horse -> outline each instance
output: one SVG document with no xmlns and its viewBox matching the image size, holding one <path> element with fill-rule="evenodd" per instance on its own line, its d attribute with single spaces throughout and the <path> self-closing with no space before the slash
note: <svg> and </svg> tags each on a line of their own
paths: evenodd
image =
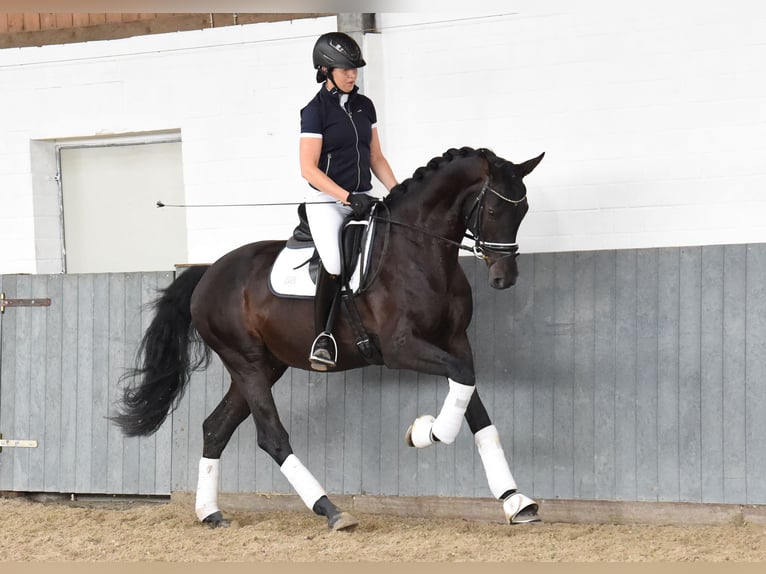
<svg viewBox="0 0 766 574">
<path fill-rule="evenodd" d="M 380 353 L 373 363 L 447 378 L 449 389 L 439 415 L 419 415 L 405 433 L 406 445 L 422 449 L 439 442 L 452 444 L 465 419 L 475 439 L 492 495 L 501 502 L 509 525 L 540 521 L 537 502 L 518 491 L 496 429 L 477 391 L 472 352 L 467 333 L 472 314 L 472 291 L 458 260 L 459 251 L 466 248 L 487 263 L 490 287 L 504 290 L 517 282 L 518 229 L 529 207 L 524 179 L 540 162 L 544 154 L 517 165 L 502 158 L 487 148 L 448 149 L 415 171 L 412 177 L 393 187 L 373 214 L 385 230 L 372 239 L 371 260 L 378 270 L 369 285 L 352 297 L 360 320 Z M 359 521 L 333 504 L 324 489 L 293 451 L 275 404 L 272 387 L 289 367 L 310 370 L 308 354 L 314 336 L 313 301 L 277 297 L 267 285 L 270 268 L 286 242 L 274 240 L 251 243 L 227 253 L 211 265 L 193 266 L 178 275 L 155 302 L 155 313 L 138 347 L 135 367 L 122 376 L 127 380 L 114 421 L 127 436 L 149 435 L 156 431 L 177 405 L 194 369 L 204 369 L 214 350 L 232 378 L 224 398 L 203 423 L 204 438 L 194 510 L 199 520 L 213 527 L 229 525 L 218 505 L 220 457 L 237 426 L 251 414 L 255 421 L 258 446 L 270 455 L 307 507 L 324 518 L 331 530 L 352 529 Z M 371 363 L 356 348 L 349 312 L 337 318 L 335 334 L 339 357 L 335 371 L 360 368 Z M 471 248 L 463 243 L 466 238 L 475 242 Z"/>
</svg>

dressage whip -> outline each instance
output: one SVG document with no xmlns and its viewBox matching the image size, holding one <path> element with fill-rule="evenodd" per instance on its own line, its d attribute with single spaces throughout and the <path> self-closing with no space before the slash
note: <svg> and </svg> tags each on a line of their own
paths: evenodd
<svg viewBox="0 0 766 574">
<path fill-rule="evenodd" d="M 314 202 L 286 202 L 264 203 L 252 203 L 230 204 L 166 204 L 160 200 L 155 203 L 157 208 L 171 207 L 178 208 L 194 208 L 233 207 L 250 207 L 273 206 L 294 206 L 302 204 L 300 203 L 317 204 L 323 204 L 338 203 L 334 201 Z"/>
<path fill-rule="evenodd" d="M 315 202 L 288 202 L 266 203 L 221 204 L 166 204 L 160 200 L 156 204 L 157 208 L 169 207 L 182 208 L 199 208 L 222 207 L 249 207 L 272 206 L 286 206 L 299 205 L 300 203 L 323 204 L 338 203 L 333 201 Z M 458 242 L 443 237 L 418 227 L 402 222 L 391 219 L 388 217 L 384 218 L 373 214 L 372 218 L 412 229 L 434 238 L 439 239 L 460 247 L 465 248 Z"/>
<path fill-rule="evenodd" d="M 211 208 L 244 207 L 285 206 L 296 206 L 302 203 L 313 204 L 325 204 L 338 203 L 335 201 L 311 202 L 285 202 L 263 203 L 220 204 L 167 204 L 159 200 L 155 203 L 157 208 L 171 207 L 176 208 Z M 454 245 L 459 249 L 470 252 L 478 258 L 484 259 L 487 257 L 481 251 L 477 251 L 476 245 L 472 248 L 461 243 L 439 235 L 419 227 L 403 222 L 391 219 L 390 217 L 381 217 L 373 214 L 372 218 L 381 221 L 397 225 L 414 230 L 438 240 Z M 475 236 L 466 235 L 465 238 L 475 240 Z"/>
</svg>

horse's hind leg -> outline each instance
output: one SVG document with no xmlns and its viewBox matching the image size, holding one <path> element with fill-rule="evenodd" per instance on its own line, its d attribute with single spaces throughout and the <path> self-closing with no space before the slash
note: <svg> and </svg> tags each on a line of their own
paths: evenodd
<svg viewBox="0 0 766 574">
<path fill-rule="evenodd" d="M 499 433 L 492 423 L 477 391 L 472 396 L 465 414 L 465 418 L 474 437 L 491 491 L 495 497 L 503 502 L 503 508 L 507 519 L 510 524 L 518 524 L 536 522 L 540 520 L 538 513 L 538 504 L 530 498 L 518 492 L 516 482 L 512 475 L 500 441 Z"/>
<path fill-rule="evenodd" d="M 270 455 L 307 507 L 317 514 L 326 517 L 330 528 L 334 530 L 350 529 L 358 524 L 357 520 L 347 512 L 341 511 L 330 501 L 325 491 L 316 479 L 293 452 L 288 435 L 279 418 L 271 389 L 273 383 L 259 373 L 257 369 L 247 366 L 247 376 L 241 376 L 242 383 L 240 390 L 245 397 L 255 420 L 258 446 Z"/>
<path fill-rule="evenodd" d="M 250 413 L 250 408 L 243 396 L 233 384 L 216 408 L 203 423 L 203 454 L 200 460 L 195 505 L 195 512 L 201 521 L 214 527 L 221 526 L 228 526 L 229 521 L 224 519 L 217 503 L 220 469 L 220 457 L 235 430 Z"/>
</svg>

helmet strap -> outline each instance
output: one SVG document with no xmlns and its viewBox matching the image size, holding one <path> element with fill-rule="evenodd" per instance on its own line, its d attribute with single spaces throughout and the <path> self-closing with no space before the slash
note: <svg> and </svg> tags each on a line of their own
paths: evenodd
<svg viewBox="0 0 766 574">
<path fill-rule="evenodd" d="M 350 94 L 351 92 L 352 91 L 346 92 L 340 89 L 334 81 L 332 71 L 333 73 L 334 68 L 328 68 L 328 70 L 326 76 L 337 91 L 342 94 Z M 353 87 L 352 90 L 353 92 Z"/>
</svg>

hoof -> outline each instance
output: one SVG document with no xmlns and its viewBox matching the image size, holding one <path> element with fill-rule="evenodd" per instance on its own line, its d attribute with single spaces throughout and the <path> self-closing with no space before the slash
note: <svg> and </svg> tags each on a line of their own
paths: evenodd
<svg viewBox="0 0 766 574">
<path fill-rule="evenodd" d="M 204 518 L 201 522 L 207 525 L 212 528 L 228 528 L 231 524 L 231 520 L 225 519 L 220 511 L 217 511 L 212 514 Z"/>
<path fill-rule="evenodd" d="M 332 531 L 349 530 L 353 530 L 358 525 L 358 521 L 350 513 L 343 511 L 328 519 L 328 526 Z"/>
<path fill-rule="evenodd" d="M 431 415 L 422 415 L 413 422 L 408 429 L 405 436 L 405 442 L 409 447 L 423 448 L 434 444 L 431 432 L 435 418 Z"/>
<path fill-rule="evenodd" d="M 508 523 L 512 525 L 517 524 L 528 524 L 542 521 L 537 513 L 539 509 L 538 504 L 530 498 L 520 493 L 514 493 L 503 502 L 503 506 Z"/>
</svg>

